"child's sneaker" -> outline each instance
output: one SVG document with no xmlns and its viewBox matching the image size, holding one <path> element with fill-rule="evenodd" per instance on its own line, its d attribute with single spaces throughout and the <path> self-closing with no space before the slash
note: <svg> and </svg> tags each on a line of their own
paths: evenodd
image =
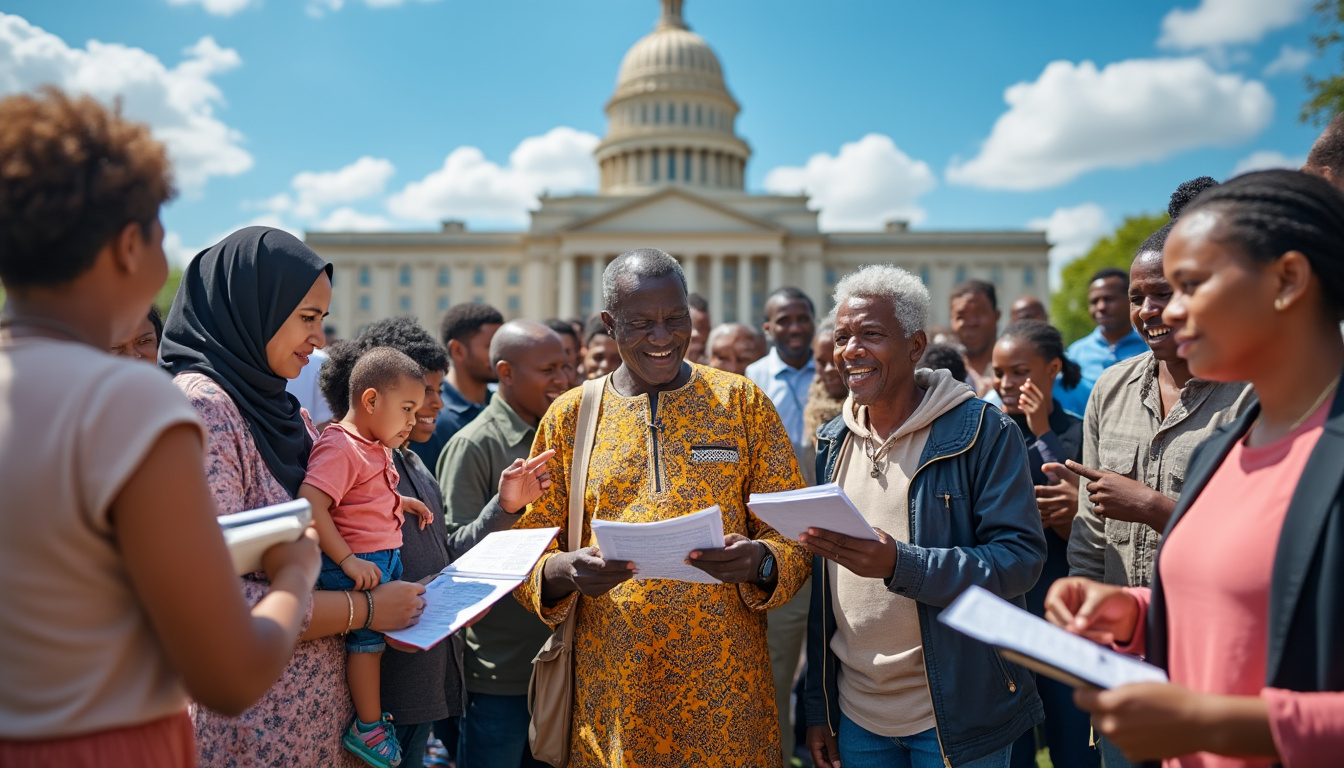
<svg viewBox="0 0 1344 768">
<path fill-rule="evenodd" d="M 402 751 L 395 734 L 390 713 L 384 712 L 381 720 L 372 724 L 362 723 L 356 716 L 341 740 L 344 746 L 367 764 L 376 768 L 397 768 L 402 761 Z"/>
</svg>

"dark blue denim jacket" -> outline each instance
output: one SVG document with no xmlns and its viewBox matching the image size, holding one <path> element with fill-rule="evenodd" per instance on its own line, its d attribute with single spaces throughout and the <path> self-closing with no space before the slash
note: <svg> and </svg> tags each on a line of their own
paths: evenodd
<svg viewBox="0 0 1344 768">
<path fill-rule="evenodd" d="M 886 586 L 894 593 L 916 600 L 928 680 L 945 766 L 957 766 L 1000 750 L 1045 718 L 1031 672 L 1002 658 L 997 650 L 939 623 L 938 614 L 970 585 L 982 586 L 1024 608 L 1023 595 L 1036 583 L 1046 556 L 1046 545 L 1027 462 L 1025 444 L 1017 426 L 998 409 L 976 398 L 959 404 L 935 420 L 909 486 L 910 543 L 898 542 L 897 565 Z M 806 706 L 808 726 L 827 726 L 834 735 L 839 725 L 837 661 L 828 644 L 837 628 L 824 559 L 814 558 L 807 652 Z M 840 416 L 818 430 L 817 482 L 833 479 L 849 430 Z"/>
</svg>

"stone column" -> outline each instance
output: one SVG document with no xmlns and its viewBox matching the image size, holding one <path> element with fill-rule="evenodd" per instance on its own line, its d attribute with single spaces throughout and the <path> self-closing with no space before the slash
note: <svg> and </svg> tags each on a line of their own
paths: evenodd
<svg viewBox="0 0 1344 768">
<path fill-rule="evenodd" d="M 577 304 L 576 267 L 574 255 L 561 253 L 557 266 L 558 272 L 557 280 L 559 288 L 558 305 L 558 316 L 567 319 L 573 317 L 577 312 Z"/>
<path fill-rule="evenodd" d="M 353 337 L 357 307 L 355 293 L 359 272 L 359 261 L 351 260 L 338 265 L 335 270 L 333 289 L 333 297 L 331 317 L 328 322 L 334 325 L 341 336 L 348 339 Z"/>
<path fill-rule="evenodd" d="M 767 278 L 767 284 L 766 289 L 767 293 L 784 286 L 786 280 L 784 266 L 784 255 L 779 253 L 769 255 L 768 259 Z"/>
<path fill-rule="evenodd" d="M 437 308 L 434 302 L 435 282 L 436 275 L 432 264 L 425 262 L 417 264 L 413 267 L 412 284 L 413 312 L 423 326 L 428 329 L 437 327 L 435 315 Z"/>
<path fill-rule="evenodd" d="M 527 254 L 527 260 L 520 276 L 522 284 L 520 291 L 521 307 L 523 317 L 532 316 L 539 319 L 553 315 L 555 310 L 555 298 L 554 293 L 544 288 L 548 271 L 548 262 L 539 254 Z"/>
<path fill-rule="evenodd" d="M 724 289 L 723 262 L 723 254 L 712 254 L 710 258 L 710 274 L 708 304 L 709 302 L 711 321 L 716 325 L 725 321 L 725 310 L 723 298 Z"/>
<path fill-rule="evenodd" d="M 376 321 L 393 315 L 393 296 L 395 281 L 395 265 L 388 263 L 381 263 L 371 266 L 371 284 L 370 291 L 371 297 L 372 315 L 371 319 Z"/>
<path fill-rule="evenodd" d="M 593 277 L 591 291 L 593 312 L 596 314 L 604 309 L 604 305 L 602 293 L 602 272 L 606 264 L 606 260 L 601 254 L 595 254 L 592 256 L 593 264 Z"/>
<path fill-rule="evenodd" d="M 686 278 L 689 294 L 698 291 L 699 278 L 698 257 L 694 254 L 682 256 L 681 263 Z"/>
<path fill-rule="evenodd" d="M 737 259 L 738 268 L 737 291 L 737 309 L 736 316 L 737 322 L 753 325 L 755 319 L 752 312 L 752 295 L 751 266 L 752 258 L 748 255 L 739 255 Z"/>
</svg>

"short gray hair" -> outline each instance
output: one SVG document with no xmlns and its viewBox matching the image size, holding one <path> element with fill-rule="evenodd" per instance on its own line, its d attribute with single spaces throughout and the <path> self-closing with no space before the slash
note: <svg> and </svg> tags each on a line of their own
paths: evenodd
<svg viewBox="0 0 1344 768">
<path fill-rule="evenodd" d="M 721 338 L 737 333 L 745 333 L 762 348 L 766 345 L 765 339 L 758 330 L 742 323 L 728 322 L 714 327 L 708 336 L 705 343 L 706 354 L 712 354 L 713 345 Z"/>
<path fill-rule="evenodd" d="M 654 248 L 642 248 L 623 253 L 607 265 L 602 275 L 602 288 L 603 308 L 607 311 L 612 311 L 620 279 L 627 276 L 652 279 L 675 274 L 683 289 L 683 293 L 687 291 L 687 282 L 680 264 L 671 256 L 665 252 Z"/>
<path fill-rule="evenodd" d="M 908 271 L 889 264 L 870 264 L 842 278 L 835 288 L 834 301 L 837 308 L 850 298 L 886 297 L 892 301 L 896 320 L 900 323 L 906 338 L 926 328 L 930 305 L 930 293 L 917 276 Z"/>
</svg>

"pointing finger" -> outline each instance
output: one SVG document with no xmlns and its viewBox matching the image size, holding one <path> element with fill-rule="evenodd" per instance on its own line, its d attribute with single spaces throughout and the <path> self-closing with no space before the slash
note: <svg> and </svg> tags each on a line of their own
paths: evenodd
<svg viewBox="0 0 1344 768">
<path fill-rule="evenodd" d="M 1101 480 L 1104 474 L 1102 471 L 1090 468 L 1071 460 L 1067 460 L 1065 464 L 1067 468 L 1078 475 L 1092 481 L 1096 481 Z"/>
</svg>

